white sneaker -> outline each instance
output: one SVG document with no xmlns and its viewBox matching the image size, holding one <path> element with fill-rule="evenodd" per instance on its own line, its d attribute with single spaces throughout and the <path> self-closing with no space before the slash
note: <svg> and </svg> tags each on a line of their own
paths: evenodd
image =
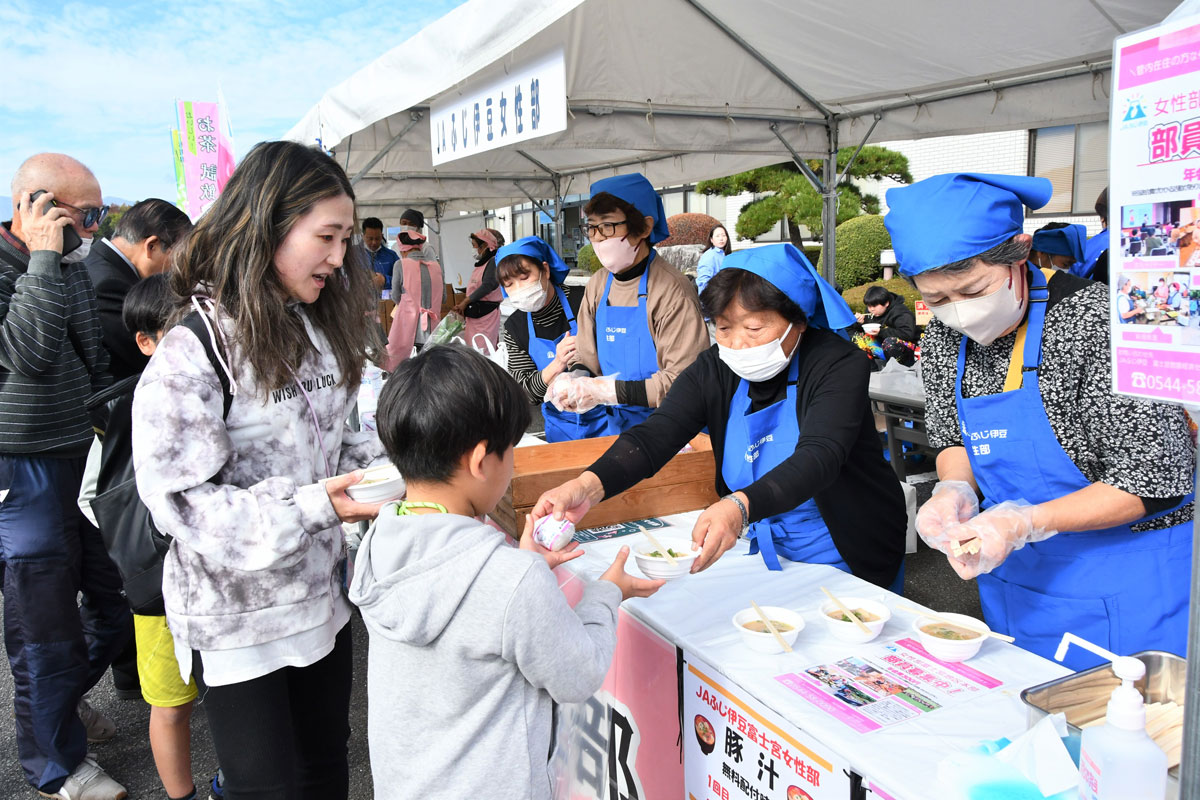
<svg viewBox="0 0 1200 800">
<path fill-rule="evenodd" d="M 117 731 L 115 723 L 110 719 L 93 708 L 85 698 L 81 698 L 77 706 L 77 713 L 86 729 L 88 743 L 98 743 L 110 740 L 115 736 Z"/>
<path fill-rule="evenodd" d="M 89 756 L 85 758 L 68 778 L 57 793 L 49 794 L 38 791 L 41 796 L 55 800 L 124 800 L 127 796 L 127 790 L 114 780 Z"/>
</svg>

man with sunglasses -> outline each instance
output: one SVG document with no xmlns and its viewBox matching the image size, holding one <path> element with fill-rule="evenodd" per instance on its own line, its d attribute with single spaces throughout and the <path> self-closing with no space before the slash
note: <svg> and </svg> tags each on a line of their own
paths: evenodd
<svg viewBox="0 0 1200 800">
<path fill-rule="evenodd" d="M 5 642 L 13 677 L 17 749 L 26 780 L 46 796 L 66 800 L 119 800 L 127 793 L 87 755 L 88 743 L 113 737 L 116 728 L 83 700 L 132 633 L 132 619 L 121 592 L 121 577 L 106 553 L 98 530 L 85 519 L 76 502 L 93 430 L 84 405 L 87 397 L 110 382 L 94 290 L 83 262 L 105 209 L 96 177 L 82 164 L 66 155 L 45 153 L 31 157 L 19 167 L 12 180 L 13 220 L 0 224 L 0 497 L 0 590 L 3 594 Z"/>
</svg>

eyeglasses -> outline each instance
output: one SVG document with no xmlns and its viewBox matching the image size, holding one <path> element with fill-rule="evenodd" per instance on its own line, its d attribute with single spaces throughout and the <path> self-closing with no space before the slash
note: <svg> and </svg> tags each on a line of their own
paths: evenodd
<svg viewBox="0 0 1200 800">
<path fill-rule="evenodd" d="M 52 201 L 56 206 L 64 206 L 79 212 L 83 215 L 83 227 L 85 230 L 99 224 L 106 218 L 110 211 L 110 207 L 106 206 L 94 207 L 85 209 L 72 205 L 60 200 L 56 199 Z"/>
<path fill-rule="evenodd" d="M 595 234 L 599 232 L 605 240 L 615 235 L 617 226 L 623 225 L 627 225 L 627 221 L 623 220 L 616 222 L 605 222 L 594 224 L 581 224 L 579 227 L 580 232 L 589 239 L 595 238 Z"/>
</svg>

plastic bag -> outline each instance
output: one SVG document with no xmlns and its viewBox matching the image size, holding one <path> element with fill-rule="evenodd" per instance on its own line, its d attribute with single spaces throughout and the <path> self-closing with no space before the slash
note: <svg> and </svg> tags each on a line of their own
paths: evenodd
<svg viewBox="0 0 1200 800">
<path fill-rule="evenodd" d="M 455 312 L 448 312 L 430 334 L 425 346 L 448 344 L 465 329 L 465 320 L 463 316 Z"/>
<path fill-rule="evenodd" d="M 491 340 L 483 333 L 476 333 L 473 338 L 471 345 L 474 349 L 502 368 L 507 371 L 508 353 L 508 349 L 503 343 L 498 347 L 492 344 Z"/>
<path fill-rule="evenodd" d="M 889 359 L 880 371 L 870 376 L 870 386 L 872 390 L 919 397 L 924 397 L 924 388 L 920 361 L 914 367 L 905 367 L 894 359 Z"/>
</svg>

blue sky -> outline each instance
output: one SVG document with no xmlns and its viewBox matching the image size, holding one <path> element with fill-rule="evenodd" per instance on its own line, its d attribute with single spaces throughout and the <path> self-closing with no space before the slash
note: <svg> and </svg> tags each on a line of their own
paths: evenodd
<svg viewBox="0 0 1200 800">
<path fill-rule="evenodd" d="M 219 84 L 227 101 L 238 157 L 259 141 L 280 138 L 327 90 L 459 4 L 462 0 L 354 0 L 336 3 L 283 0 L 189 3 L 172 0 L 71 3 L 25 0 L 0 0 L 0 48 L 5 66 L 0 101 L 0 197 L 7 197 L 12 173 L 27 156 L 40 151 L 60 151 L 78 158 L 95 171 L 105 195 L 133 200 L 154 196 L 174 200 L 174 178 L 169 131 L 173 124 L 175 100 L 213 101 Z"/>
</svg>

